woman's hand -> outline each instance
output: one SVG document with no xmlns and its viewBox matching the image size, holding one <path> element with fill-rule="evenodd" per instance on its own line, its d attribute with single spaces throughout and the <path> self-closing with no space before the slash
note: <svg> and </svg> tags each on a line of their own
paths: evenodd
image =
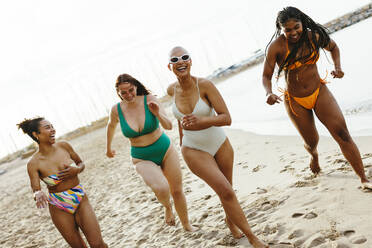
<svg viewBox="0 0 372 248">
<path fill-rule="evenodd" d="M 199 117 L 192 114 L 188 115 L 186 115 L 182 118 L 181 123 L 183 129 L 186 130 L 199 130 L 204 129 L 203 125 L 203 121 L 204 117 Z"/>
<path fill-rule="evenodd" d="M 41 209 L 42 208 L 46 208 L 48 205 L 48 199 L 44 192 L 43 192 L 40 190 L 34 192 L 34 199 L 36 202 L 36 204 L 37 208 Z"/>
<path fill-rule="evenodd" d="M 272 105 L 276 103 L 279 103 L 283 100 L 280 97 L 273 93 L 271 93 L 267 95 L 267 101 L 266 99 L 267 104 Z"/>
<path fill-rule="evenodd" d="M 67 178 L 73 177 L 80 173 L 80 171 L 81 169 L 77 167 L 65 164 L 64 165 L 64 169 L 58 172 L 58 178 L 62 180 L 69 179 Z"/>
<path fill-rule="evenodd" d="M 113 158 L 114 157 L 116 153 L 115 150 L 108 149 L 106 152 L 106 156 L 109 158 Z"/>
<path fill-rule="evenodd" d="M 341 68 L 334 68 L 336 69 L 332 71 L 331 74 L 333 77 L 334 78 L 342 78 L 344 75 L 344 73 Z"/>
<path fill-rule="evenodd" d="M 152 113 L 153 115 L 158 117 L 159 115 L 160 108 L 158 103 L 157 103 L 153 101 L 148 101 L 147 104 L 149 109 Z"/>
</svg>

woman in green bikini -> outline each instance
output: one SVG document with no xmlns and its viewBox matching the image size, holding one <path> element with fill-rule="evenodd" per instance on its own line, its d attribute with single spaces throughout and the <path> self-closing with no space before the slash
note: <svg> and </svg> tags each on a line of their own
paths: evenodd
<svg viewBox="0 0 372 248">
<path fill-rule="evenodd" d="M 143 84 L 128 74 L 123 74 L 118 77 L 115 85 L 117 93 L 121 101 L 112 107 L 107 127 L 107 140 L 106 155 L 110 158 L 114 157 L 115 151 L 111 149 L 111 145 L 114 135 L 116 126 L 120 122 L 121 129 L 124 136 L 130 139 L 132 161 L 145 183 L 152 189 L 160 203 L 165 207 L 165 222 L 169 225 L 175 225 L 175 221 L 170 200 L 170 194 L 172 195 L 177 213 L 183 226 L 186 231 L 193 231 L 194 229 L 190 224 L 188 219 L 187 206 L 182 186 L 182 175 L 180 167 L 178 155 L 168 136 L 163 132 L 159 126 L 159 122 L 164 129 L 170 130 L 172 127 L 172 123 L 167 117 L 159 102 L 156 97 L 150 94 Z"/>
</svg>

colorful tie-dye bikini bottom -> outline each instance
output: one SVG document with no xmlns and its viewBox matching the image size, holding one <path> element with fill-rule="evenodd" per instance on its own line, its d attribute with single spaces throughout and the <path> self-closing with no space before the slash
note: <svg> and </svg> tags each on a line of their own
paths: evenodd
<svg viewBox="0 0 372 248">
<path fill-rule="evenodd" d="M 49 204 L 53 205 L 73 215 L 79 206 L 85 194 L 81 184 L 78 185 L 68 190 L 61 192 L 53 193 L 49 193 L 49 195 L 48 200 Z"/>
</svg>

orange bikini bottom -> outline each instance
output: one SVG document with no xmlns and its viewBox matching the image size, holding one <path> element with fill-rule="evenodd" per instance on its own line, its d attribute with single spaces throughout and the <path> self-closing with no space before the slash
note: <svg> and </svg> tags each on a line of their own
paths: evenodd
<svg viewBox="0 0 372 248">
<path fill-rule="evenodd" d="M 296 112 L 293 109 L 291 101 L 291 98 L 303 107 L 310 110 L 314 108 L 319 94 L 320 86 L 310 95 L 305 97 L 298 97 L 290 96 L 289 92 L 287 91 L 288 90 L 284 91 L 285 99 L 288 100 L 289 105 L 292 112 L 294 114 L 297 116 L 298 116 Z M 327 82 L 321 79 L 321 83 L 324 84 L 328 83 Z"/>
</svg>

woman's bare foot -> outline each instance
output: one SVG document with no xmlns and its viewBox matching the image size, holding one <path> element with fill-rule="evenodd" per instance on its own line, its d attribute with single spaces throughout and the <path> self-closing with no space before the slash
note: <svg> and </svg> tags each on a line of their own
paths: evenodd
<svg viewBox="0 0 372 248">
<path fill-rule="evenodd" d="M 264 243 L 256 237 L 249 239 L 250 244 L 255 248 L 269 248 L 269 246 L 268 245 Z"/>
<path fill-rule="evenodd" d="M 226 217 L 225 220 L 225 221 L 231 232 L 233 237 L 237 239 L 239 239 L 243 237 L 244 235 L 238 228 L 235 224 L 232 223 L 230 219 Z"/>
<path fill-rule="evenodd" d="M 192 232 L 197 231 L 195 230 L 199 229 L 189 224 L 185 225 L 183 227 L 185 231 Z"/>
<path fill-rule="evenodd" d="M 365 189 L 372 190 L 372 183 L 368 181 L 364 182 L 362 182 L 362 189 Z"/>
<path fill-rule="evenodd" d="M 312 158 L 311 157 L 310 166 L 310 170 L 315 174 L 319 174 L 320 170 L 321 170 L 319 166 L 318 154 L 316 148 L 311 149 L 308 145 L 304 144 L 304 148 L 309 152 Z"/>
<path fill-rule="evenodd" d="M 312 157 L 310 163 L 310 170 L 315 174 L 320 174 L 318 173 L 322 170 L 321 169 L 319 166 L 318 158 L 316 158 Z"/>
<path fill-rule="evenodd" d="M 171 207 L 167 208 L 165 208 L 165 223 L 169 225 L 170 226 L 174 226 L 175 224 L 175 217 L 174 215 Z"/>
</svg>

